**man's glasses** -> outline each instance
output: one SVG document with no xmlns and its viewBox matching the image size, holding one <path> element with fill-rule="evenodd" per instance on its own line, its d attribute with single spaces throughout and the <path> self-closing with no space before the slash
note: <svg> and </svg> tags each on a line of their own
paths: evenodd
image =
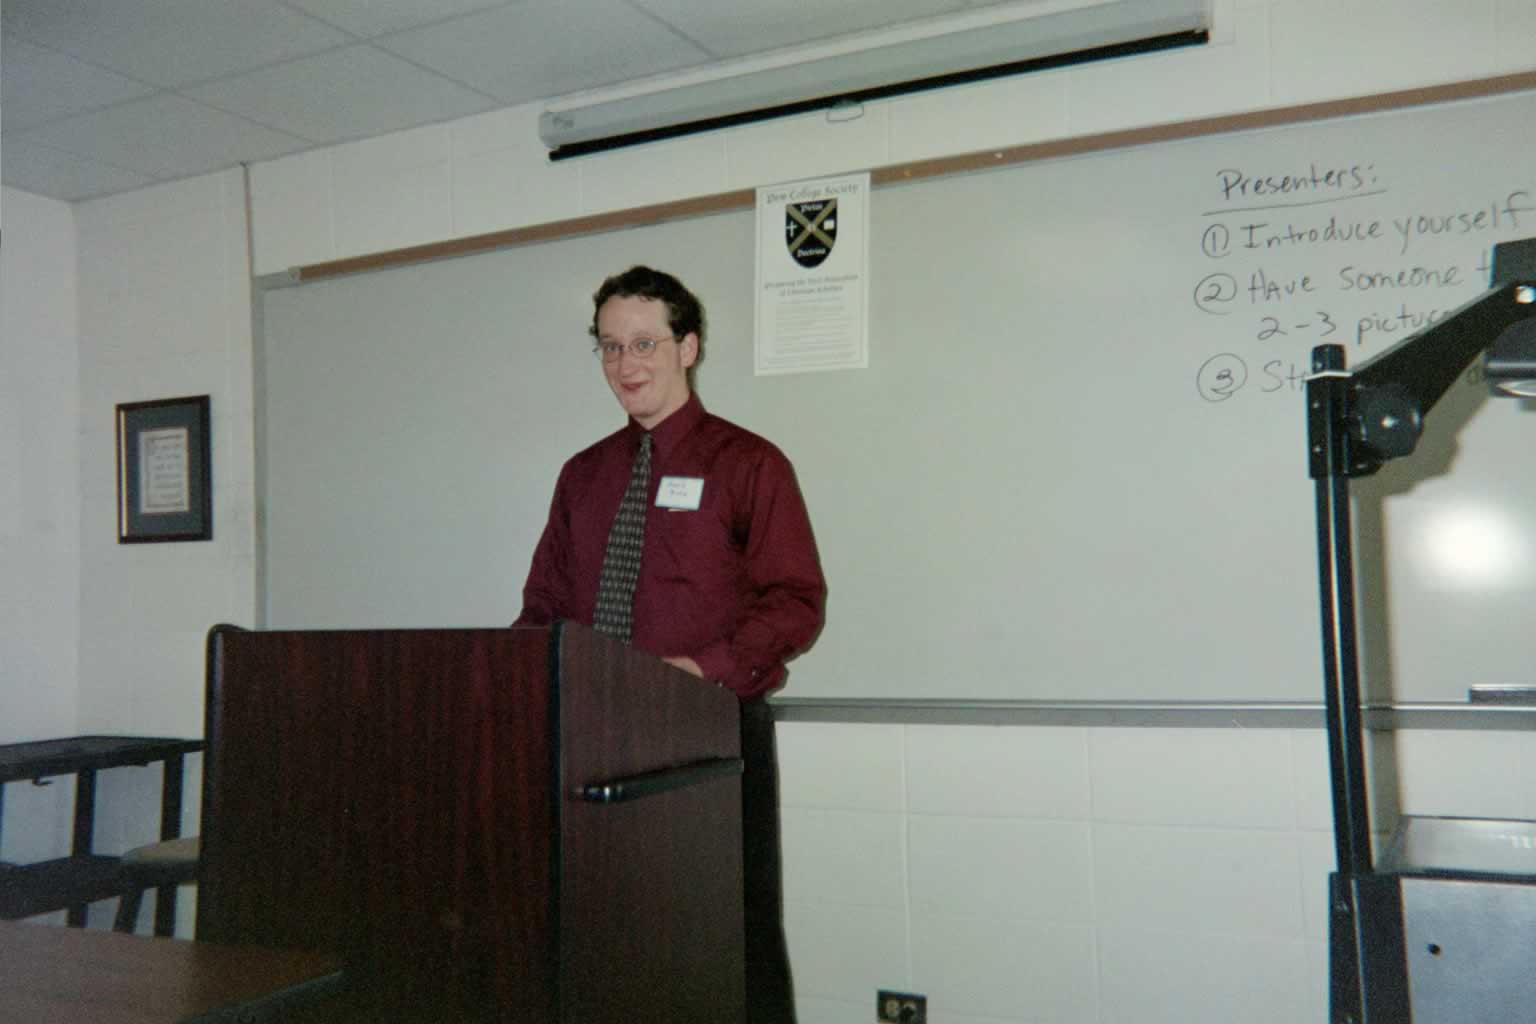
<svg viewBox="0 0 1536 1024">
<path fill-rule="evenodd" d="M 594 347 L 594 351 L 605 364 L 618 362 L 626 351 L 634 358 L 643 361 L 651 359 L 660 343 L 667 341 L 676 341 L 675 335 L 654 339 L 642 337 L 633 340 L 627 344 L 615 341 L 599 340 Z"/>
</svg>

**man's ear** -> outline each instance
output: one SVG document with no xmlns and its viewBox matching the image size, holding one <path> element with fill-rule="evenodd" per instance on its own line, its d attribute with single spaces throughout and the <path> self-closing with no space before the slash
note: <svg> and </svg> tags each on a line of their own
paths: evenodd
<svg viewBox="0 0 1536 1024">
<path fill-rule="evenodd" d="M 697 360 L 699 349 L 699 340 L 696 332 L 689 332 L 679 342 L 682 366 L 686 369 L 691 368 Z"/>
</svg>

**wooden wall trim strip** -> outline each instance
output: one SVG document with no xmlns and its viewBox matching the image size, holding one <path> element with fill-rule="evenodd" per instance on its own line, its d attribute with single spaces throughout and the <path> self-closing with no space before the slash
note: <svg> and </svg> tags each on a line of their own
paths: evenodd
<svg viewBox="0 0 1536 1024">
<path fill-rule="evenodd" d="M 296 268 L 290 272 L 292 283 L 301 284 L 316 280 L 480 253 L 492 250 L 538 244 L 569 238 L 650 225 L 753 206 L 756 191 L 748 189 L 580 217 L 391 250 Z"/>
<path fill-rule="evenodd" d="M 1067 138 L 935 159 L 902 166 L 887 167 L 872 172 L 873 185 L 888 185 L 1056 158 L 1275 127 L 1283 127 L 1323 120 L 1387 112 L 1536 89 L 1536 72 L 1525 72 L 1497 77 L 1365 96 L 1147 126 L 1086 136 Z"/>
<path fill-rule="evenodd" d="M 1056 158 L 1345 117 L 1380 113 L 1536 89 L 1536 70 L 1420 88 L 1155 125 L 988 150 L 872 169 L 873 187 L 903 184 Z M 744 189 L 418 245 L 293 268 L 285 278 L 295 284 L 473 254 L 750 208 L 756 201 L 755 189 Z"/>
</svg>

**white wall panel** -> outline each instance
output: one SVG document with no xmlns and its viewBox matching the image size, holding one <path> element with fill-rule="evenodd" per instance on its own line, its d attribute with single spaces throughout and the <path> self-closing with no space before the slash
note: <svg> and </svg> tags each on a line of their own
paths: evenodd
<svg viewBox="0 0 1536 1024">
<path fill-rule="evenodd" d="M 263 275 L 284 271 L 294 266 L 323 262 L 336 257 L 334 226 L 335 204 L 332 189 L 332 153 L 328 150 L 313 150 L 261 165 L 251 173 L 251 202 L 253 214 L 254 274 Z"/>
<path fill-rule="evenodd" d="M 1240 937 L 1157 930 L 1106 928 L 1101 942 L 1102 1024 L 1259 1024 L 1291 1024 L 1320 1018 L 1307 1015 L 1314 1004 L 1308 994 L 1312 977 L 1306 960 L 1312 953 L 1301 941 L 1258 941 Z"/>
<path fill-rule="evenodd" d="M 1355 0 L 1346 4 L 1325 0 L 1288 0 L 1271 4 L 1273 99 L 1279 103 L 1298 103 L 1414 87 L 1441 81 L 1483 77 L 1510 69 L 1490 65 L 1489 54 L 1496 51 L 1494 0 Z"/>
<path fill-rule="evenodd" d="M 779 722 L 775 728 L 780 765 L 780 801 L 786 807 L 840 809 L 886 812 L 900 811 L 904 806 L 903 767 L 905 733 L 901 726 Z"/>
<path fill-rule="evenodd" d="M 900 815 L 787 807 L 781 811 L 781 835 L 785 861 L 784 888 L 786 901 L 870 906 L 901 907 L 905 904 L 905 839 Z"/>
<path fill-rule="evenodd" d="M 596 213 L 626 209 L 726 191 L 726 139 L 716 132 L 703 135 L 652 143 L 632 150 L 597 154 L 572 162 L 580 173 L 583 213 Z"/>
<path fill-rule="evenodd" d="M 1096 902 L 1100 922 L 1108 926 L 1196 933 L 1225 933 L 1299 941 L 1302 927 L 1300 863 L 1293 833 L 1098 824 L 1094 827 L 1093 846 Z"/>
<path fill-rule="evenodd" d="M 450 123 L 454 229 L 456 236 L 471 236 L 493 231 L 572 218 L 582 214 L 580 161 L 551 162 L 537 134 L 538 105 L 524 105 Z"/>
<path fill-rule="evenodd" d="M 1093 931 L 1085 927 L 1049 927 L 1000 915 L 975 917 L 935 913 L 914 918 L 913 959 L 914 990 L 928 994 L 931 1020 L 945 1020 L 949 1012 L 1005 1018 L 1031 1024 L 1070 1024 L 1098 1019 L 1098 1002 Z"/>
<path fill-rule="evenodd" d="M 1087 820 L 1090 814 L 1088 731 L 1080 728 L 998 728 L 958 726 L 932 726 L 907 730 L 910 808 L 914 814 L 1041 819 Z"/>
<path fill-rule="evenodd" d="M 453 237 L 449 133 L 446 125 L 430 125 L 335 148 L 332 154 L 335 237 L 338 257 L 348 257 Z"/>
<path fill-rule="evenodd" d="M 748 188 L 821 175 L 856 171 L 885 164 L 889 159 L 887 105 L 875 102 L 863 105 L 858 111 L 808 114 L 725 131 L 728 163 L 728 189 Z"/>
<path fill-rule="evenodd" d="M 1290 769 L 1292 752 L 1288 733 L 1281 731 L 1127 729 L 1095 729 L 1091 734 L 1094 816 L 1099 821 L 1274 829 L 1292 829 L 1296 816 Z"/>
<path fill-rule="evenodd" d="M 916 815 L 910 821 L 910 895 L 915 917 L 949 913 L 983 918 L 996 917 L 1061 925 L 1087 925 L 1094 920 L 1093 854 L 1090 827 L 1086 822 L 1047 822 Z"/>
</svg>

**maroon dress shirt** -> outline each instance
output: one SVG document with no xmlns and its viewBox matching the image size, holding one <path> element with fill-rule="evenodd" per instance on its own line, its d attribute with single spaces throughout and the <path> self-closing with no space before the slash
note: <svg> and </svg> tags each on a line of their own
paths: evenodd
<svg viewBox="0 0 1536 1024">
<path fill-rule="evenodd" d="M 810 524 L 789 460 L 769 441 L 706 412 L 696 394 L 686 405 L 654 428 L 650 489 L 641 570 L 633 601 L 633 647 L 660 657 L 689 656 L 697 662 L 706 678 L 726 685 L 745 700 L 782 686 L 786 660 L 810 645 L 822 626 L 826 589 Z M 643 430 L 633 419 L 622 429 L 569 459 L 561 471 L 545 529 L 535 551 L 524 591 L 524 605 L 515 625 L 546 625 L 562 619 L 590 625 L 609 531 L 628 481 Z M 665 476 L 703 481 L 697 510 L 656 507 L 657 491 Z"/>
</svg>

